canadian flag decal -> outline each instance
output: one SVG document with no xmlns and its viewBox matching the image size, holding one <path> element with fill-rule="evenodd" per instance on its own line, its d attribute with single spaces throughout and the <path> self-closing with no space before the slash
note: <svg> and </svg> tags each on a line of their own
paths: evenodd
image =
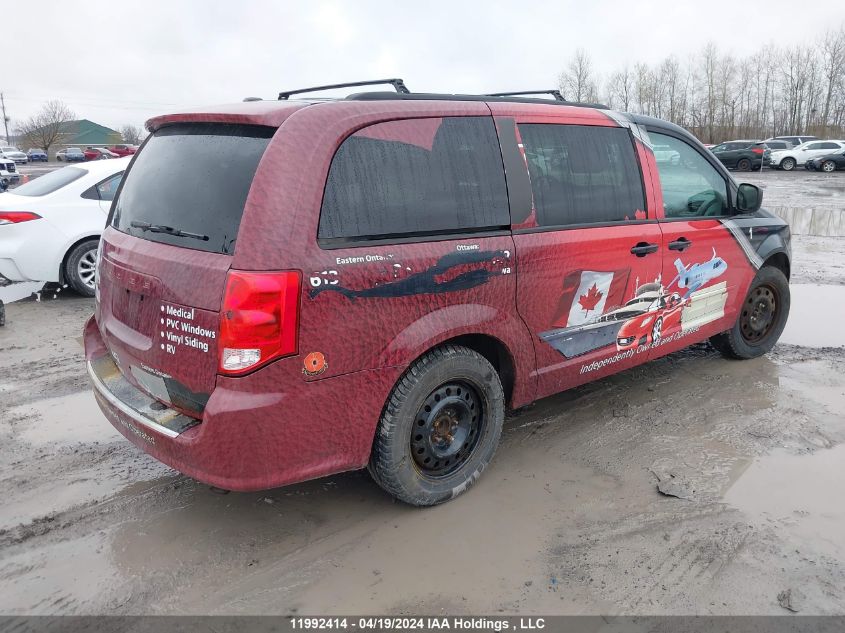
<svg viewBox="0 0 845 633">
<path fill-rule="evenodd" d="M 564 280 L 563 291 L 552 326 L 562 328 L 576 326 L 595 320 L 608 309 L 613 309 L 621 305 L 628 281 L 629 269 L 614 271 L 589 271 L 585 270 L 569 272 Z"/>
</svg>

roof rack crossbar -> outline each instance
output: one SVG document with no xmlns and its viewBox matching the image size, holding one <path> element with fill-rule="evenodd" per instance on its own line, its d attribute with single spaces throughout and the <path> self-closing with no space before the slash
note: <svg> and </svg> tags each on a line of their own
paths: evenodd
<svg viewBox="0 0 845 633">
<path fill-rule="evenodd" d="M 335 89 L 340 88 L 387 84 L 392 85 L 398 94 L 409 94 L 410 92 L 405 85 L 403 79 L 399 78 L 390 78 L 388 79 L 372 80 L 319 86 L 281 92 L 279 93 L 278 100 L 287 100 L 290 96 L 298 94 Z"/>
<path fill-rule="evenodd" d="M 504 97 L 515 96 L 537 95 L 546 94 L 553 96 L 556 101 L 566 101 L 560 91 L 560 90 L 555 89 L 550 90 L 541 90 L 521 91 L 509 92 L 489 93 L 484 96 Z"/>
</svg>

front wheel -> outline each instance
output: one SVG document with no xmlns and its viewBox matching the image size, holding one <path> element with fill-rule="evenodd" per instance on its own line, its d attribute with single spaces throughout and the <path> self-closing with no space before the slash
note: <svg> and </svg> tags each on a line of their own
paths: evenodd
<svg viewBox="0 0 845 633">
<path fill-rule="evenodd" d="M 795 168 L 796 164 L 795 160 L 791 158 L 784 158 L 780 165 L 783 170 L 787 171 L 791 171 Z"/>
<path fill-rule="evenodd" d="M 467 490 L 480 476 L 492 459 L 500 439 L 504 417 L 504 393 L 498 374 L 489 361 L 476 352 L 463 346 L 446 345 L 430 351 L 412 364 L 393 389 L 378 425 L 369 464 L 369 471 L 377 483 L 394 497 L 415 506 L 430 506 L 450 500 Z"/>
<path fill-rule="evenodd" d="M 95 281 L 98 244 L 97 240 L 89 240 L 74 247 L 67 256 L 64 273 L 66 281 L 75 292 L 86 297 L 93 297 L 95 293 Z"/>
<path fill-rule="evenodd" d="M 826 161 L 821 165 L 822 171 L 829 173 L 835 171 L 836 167 L 835 163 L 832 161 Z"/>
<path fill-rule="evenodd" d="M 772 349 L 782 333 L 788 318 L 790 307 L 790 290 L 788 281 L 782 271 L 770 266 L 765 266 L 759 270 L 752 283 L 740 310 L 737 320 L 731 329 L 710 338 L 711 343 L 724 357 L 736 359 L 749 359 L 763 355 Z"/>
</svg>

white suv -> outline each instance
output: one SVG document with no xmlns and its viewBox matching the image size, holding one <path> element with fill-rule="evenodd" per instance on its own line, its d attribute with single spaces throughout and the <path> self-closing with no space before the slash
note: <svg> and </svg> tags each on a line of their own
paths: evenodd
<svg viewBox="0 0 845 633">
<path fill-rule="evenodd" d="M 773 168 L 779 168 L 788 171 L 792 170 L 799 165 L 804 165 L 807 161 L 832 153 L 836 151 L 845 149 L 845 142 L 841 141 L 825 140 L 823 141 L 810 141 L 788 150 L 772 151 L 770 156 L 771 160 L 770 166 Z"/>
</svg>

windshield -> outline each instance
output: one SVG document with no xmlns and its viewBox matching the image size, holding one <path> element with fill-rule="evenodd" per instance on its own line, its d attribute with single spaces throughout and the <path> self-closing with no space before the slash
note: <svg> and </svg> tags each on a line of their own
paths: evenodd
<svg viewBox="0 0 845 633">
<path fill-rule="evenodd" d="M 0 151 L 7 152 L 16 152 L 20 151 L 16 148 L 14 147 L 2 147 L 1 149 L 0 147 Z"/>
<path fill-rule="evenodd" d="M 245 204 L 257 166 L 275 130 L 271 127 L 224 124 L 191 123 L 170 125 L 156 131 L 136 157 L 114 205 L 111 225 L 122 232 L 147 240 L 223 254 L 232 254 Z M 166 227 L 186 233 L 208 236 L 205 240 L 187 239 L 170 231 L 161 231 L 153 227 Z"/>
<path fill-rule="evenodd" d="M 13 194 L 31 197 L 36 197 L 46 195 L 54 192 L 78 179 L 88 173 L 87 170 L 77 167 L 67 167 L 51 172 L 15 189 Z"/>
</svg>

